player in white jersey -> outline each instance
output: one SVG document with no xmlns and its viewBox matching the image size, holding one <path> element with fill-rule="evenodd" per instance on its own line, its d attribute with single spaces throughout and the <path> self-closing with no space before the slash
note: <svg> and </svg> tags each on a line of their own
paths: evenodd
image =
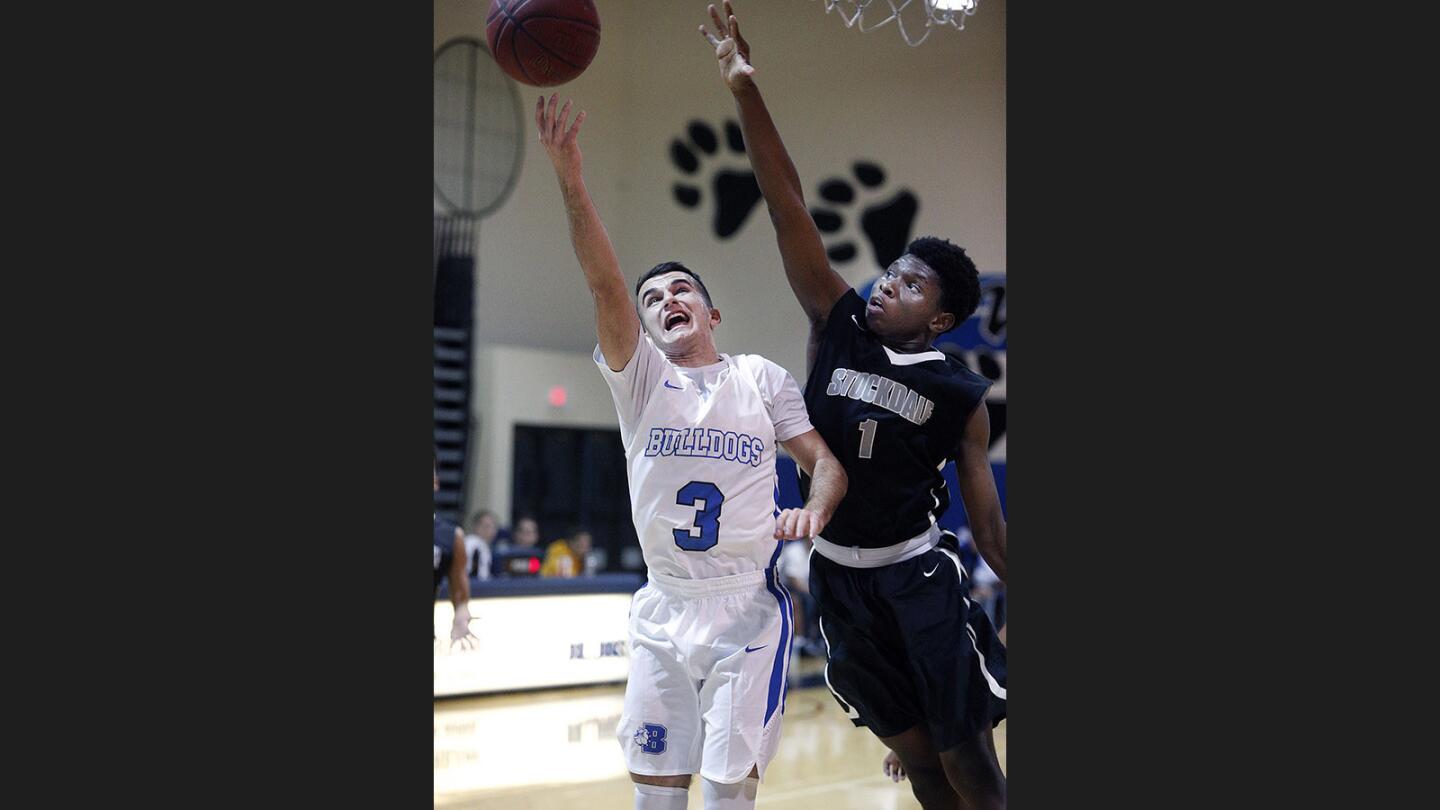
<svg viewBox="0 0 1440 810">
<path fill-rule="evenodd" d="M 685 810 L 692 774 L 700 773 L 706 810 L 745 810 L 754 806 L 758 782 L 778 744 L 792 631 L 789 596 L 776 569 L 782 541 L 818 535 L 847 489 L 845 472 L 809 421 L 798 385 L 786 371 L 758 355 L 719 355 L 712 335 L 721 318 L 699 276 L 676 262 L 657 265 L 639 280 L 632 299 L 607 234 L 584 186 L 577 135 L 586 113 L 580 112 L 567 129 L 570 101 L 557 113 L 555 95 L 536 104 L 536 125 L 562 189 L 573 247 L 595 300 L 598 342 L 594 357 L 615 399 L 627 461 L 633 516 L 650 580 L 633 598 L 630 616 L 631 668 L 618 735 L 634 783 L 636 810 Z M 777 443 L 813 478 L 809 499 L 802 509 L 775 510 Z"/>
</svg>

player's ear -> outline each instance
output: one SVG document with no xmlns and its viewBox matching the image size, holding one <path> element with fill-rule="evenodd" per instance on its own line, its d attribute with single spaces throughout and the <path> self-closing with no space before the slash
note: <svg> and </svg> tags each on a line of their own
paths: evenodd
<svg viewBox="0 0 1440 810">
<path fill-rule="evenodd" d="M 944 333 L 954 326 L 955 322 L 955 316 L 951 313 L 942 311 L 930 321 L 930 328 L 934 334 L 938 335 Z"/>
<path fill-rule="evenodd" d="M 720 311 L 716 308 L 710 308 L 710 320 L 712 329 L 721 322 L 721 316 Z"/>
</svg>

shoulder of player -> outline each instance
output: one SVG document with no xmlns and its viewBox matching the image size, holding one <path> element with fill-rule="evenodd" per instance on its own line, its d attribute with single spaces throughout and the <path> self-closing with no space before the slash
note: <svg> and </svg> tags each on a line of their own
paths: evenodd
<svg viewBox="0 0 1440 810">
<path fill-rule="evenodd" d="M 729 356 L 742 368 L 754 374 L 759 374 L 771 369 L 784 369 L 782 367 L 762 355 L 754 354 L 733 354 Z"/>
<path fill-rule="evenodd" d="M 993 385 L 993 381 L 969 368 L 959 359 L 947 355 L 946 362 L 942 367 L 939 363 L 932 364 L 936 375 L 947 394 L 967 403 L 973 403 L 983 400 L 989 388 Z"/>
</svg>

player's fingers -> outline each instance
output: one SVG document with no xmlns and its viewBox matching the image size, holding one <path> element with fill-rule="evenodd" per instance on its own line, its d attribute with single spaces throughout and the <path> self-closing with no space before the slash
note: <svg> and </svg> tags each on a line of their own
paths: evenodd
<svg viewBox="0 0 1440 810">
<path fill-rule="evenodd" d="M 545 133 L 544 120 L 544 98 L 542 94 L 537 100 L 535 115 L 536 125 L 543 142 Z"/>
<path fill-rule="evenodd" d="M 570 112 L 572 100 L 568 99 L 562 105 L 554 123 L 554 130 L 553 135 L 558 140 L 563 136 L 566 130 L 566 122 Z"/>
<path fill-rule="evenodd" d="M 547 106 L 546 118 L 547 130 L 547 135 L 553 139 L 554 131 L 554 122 L 557 106 L 558 98 L 558 94 L 552 93 Z"/>
<path fill-rule="evenodd" d="M 723 36 L 726 30 L 726 26 L 722 18 L 714 5 L 710 4 L 707 8 L 709 14 L 715 26 L 719 36 Z"/>
<path fill-rule="evenodd" d="M 587 115 L 586 111 L 581 110 L 575 118 L 566 135 L 566 140 L 573 142 L 577 136 L 581 125 Z"/>
<path fill-rule="evenodd" d="M 735 16 L 733 14 L 728 17 L 728 32 L 730 37 L 738 40 L 739 35 L 738 30 L 738 22 Z"/>
<path fill-rule="evenodd" d="M 719 40 L 703 25 L 699 25 L 698 30 L 711 46 L 718 46 Z"/>
</svg>

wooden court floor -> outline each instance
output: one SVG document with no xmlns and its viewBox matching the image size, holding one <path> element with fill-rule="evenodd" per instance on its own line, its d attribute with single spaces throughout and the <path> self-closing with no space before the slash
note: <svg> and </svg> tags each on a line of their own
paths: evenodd
<svg viewBox="0 0 1440 810">
<path fill-rule="evenodd" d="M 435 742 L 434 801 L 436 808 L 483 808 L 487 810 L 550 810 L 554 808 L 585 810 L 633 810 L 633 792 L 614 733 L 622 707 L 623 685 L 435 701 Z M 869 731 L 853 727 L 824 685 L 788 691 L 781 744 L 760 788 L 756 807 L 778 810 L 894 810 L 919 807 L 906 782 L 895 784 L 880 772 L 885 749 Z M 805 658 L 792 667 L 793 678 L 818 672 L 823 662 Z M 1006 766 L 1006 722 L 995 729 L 995 741 L 1002 768 Z M 698 784 L 691 784 L 689 810 L 704 808 Z"/>
</svg>

